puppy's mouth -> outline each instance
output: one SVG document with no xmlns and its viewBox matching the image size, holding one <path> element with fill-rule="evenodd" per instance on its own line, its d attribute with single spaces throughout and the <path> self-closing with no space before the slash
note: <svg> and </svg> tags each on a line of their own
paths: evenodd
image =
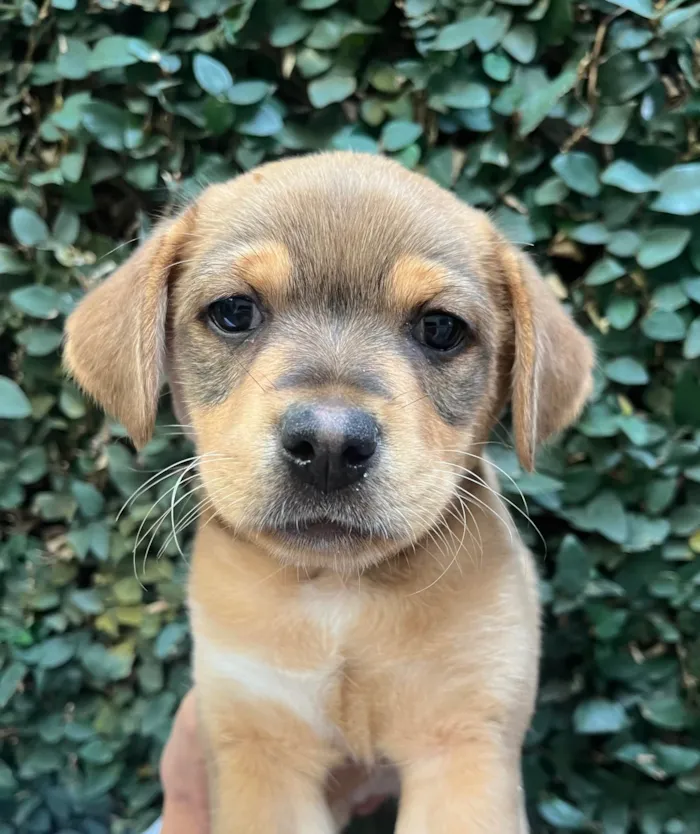
<svg viewBox="0 0 700 834">
<path fill-rule="evenodd" d="M 315 550 L 324 550 L 350 547 L 359 543 L 387 538 L 376 531 L 371 529 L 329 519 L 299 519 L 285 522 L 278 526 L 266 528 L 261 532 L 281 540 L 285 543 L 294 547 Z"/>
</svg>

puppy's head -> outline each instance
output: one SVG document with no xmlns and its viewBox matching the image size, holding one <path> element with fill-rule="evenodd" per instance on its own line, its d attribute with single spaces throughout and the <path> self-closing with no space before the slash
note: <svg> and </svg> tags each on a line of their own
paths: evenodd
<svg viewBox="0 0 700 834">
<path fill-rule="evenodd" d="M 501 409 L 511 398 L 518 452 L 525 466 L 532 466 L 536 444 L 574 420 L 590 389 L 593 356 L 589 343 L 560 307 L 528 259 L 499 236 L 488 219 L 431 182 L 381 158 L 339 154 L 276 162 L 223 185 L 212 186 L 184 214 L 164 224 L 114 275 L 87 296 L 67 322 L 66 363 L 80 384 L 127 428 L 137 445 L 147 442 L 154 423 L 161 380 L 168 376 L 181 421 L 191 429 L 201 460 L 201 473 L 211 504 L 220 519 L 286 561 L 307 565 L 365 566 L 377 562 L 426 534 L 449 508 Z"/>
</svg>

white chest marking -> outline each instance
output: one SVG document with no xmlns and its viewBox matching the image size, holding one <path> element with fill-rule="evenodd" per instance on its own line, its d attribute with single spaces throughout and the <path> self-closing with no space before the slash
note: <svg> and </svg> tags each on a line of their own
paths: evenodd
<svg viewBox="0 0 700 834">
<path fill-rule="evenodd" d="M 320 589 L 310 585 L 302 588 L 299 597 L 303 612 L 311 623 L 313 623 L 337 650 L 341 650 L 343 639 L 360 614 L 361 600 L 357 594 L 346 589 Z"/>
<path fill-rule="evenodd" d="M 326 719 L 326 700 L 339 668 L 337 663 L 310 670 L 291 670 L 271 664 L 252 655 L 224 648 L 200 636 L 195 645 L 195 667 L 199 665 L 206 667 L 208 674 L 235 685 L 236 694 L 247 699 L 265 701 L 285 708 L 308 724 L 321 735 L 327 736 L 332 730 Z"/>
<path fill-rule="evenodd" d="M 327 703 L 332 687 L 340 677 L 344 659 L 343 640 L 359 613 L 359 597 L 343 589 L 320 589 L 308 586 L 301 588 L 297 610 L 307 621 L 310 628 L 317 629 L 323 638 L 324 658 L 316 668 L 298 670 L 271 663 L 256 656 L 254 648 L 248 652 L 231 649 L 206 636 L 205 615 L 199 606 L 190 604 L 195 636 L 195 677 L 199 668 L 206 668 L 207 674 L 234 685 L 237 696 L 272 703 L 288 710 L 325 737 L 334 736 L 335 730 L 327 719 Z"/>
</svg>

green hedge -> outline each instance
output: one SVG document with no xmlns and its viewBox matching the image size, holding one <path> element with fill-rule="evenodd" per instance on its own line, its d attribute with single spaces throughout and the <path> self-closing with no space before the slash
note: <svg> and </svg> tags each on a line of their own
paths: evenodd
<svg viewBox="0 0 700 834">
<path fill-rule="evenodd" d="M 63 318 L 85 289 L 111 272 L 154 215 L 193 197 L 204 185 L 284 154 L 336 147 L 388 153 L 487 210 L 516 242 L 531 246 L 555 289 L 597 341 L 599 358 L 595 399 L 574 431 L 541 456 L 538 474 L 523 474 L 508 446 L 495 449 L 496 460 L 524 492 L 548 547 L 524 524 L 542 567 L 547 630 L 539 711 L 527 744 L 526 775 L 534 829 L 539 832 L 593 830 L 606 834 L 692 834 L 700 831 L 700 360 L 700 5 L 675 0 L 618 0 L 473 0 L 304 0 L 292 5 L 270 0 L 1 0 L 0 15 L 0 505 L 0 833 L 140 831 L 158 808 L 157 761 L 176 703 L 188 685 L 188 633 L 182 598 L 186 565 L 172 539 L 167 505 L 178 471 L 143 489 L 119 517 L 120 506 L 153 474 L 189 453 L 168 412 L 153 442 L 137 457 L 118 426 L 106 422 L 61 375 L 59 356 Z"/>
</svg>

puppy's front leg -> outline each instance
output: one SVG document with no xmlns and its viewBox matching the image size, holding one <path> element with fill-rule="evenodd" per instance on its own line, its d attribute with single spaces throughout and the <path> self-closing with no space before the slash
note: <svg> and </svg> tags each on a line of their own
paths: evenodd
<svg viewBox="0 0 700 834">
<path fill-rule="evenodd" d="M 248 709 L 234 702 L 225 716 L 220 708 L 206 716 L 201 706 L 201 723 L 205 729 L 210 770 L 210 802 L 213 834 L 337 834 L 337 829 L 327 805 L 324 789 L 329 754 L 310 733 L 309 728 L 295 725 L 294 717 Z"/>
<path fill-rule="evenodd" d="M 220 751 L 216 757 L 215 791 L 212 797 L 212 834 L 338 834 L 325 800 L 322 787 L 287 771 L 274 763 L 274 756 L 264 752 L 253 752 Z"/>
<path fill-rule="evenodd" d="M 453 749 L 447 749 L 413 761 L 402 769 L 402 796 L 396 834 L 527 834 L 528 829 L 522 801 L 518 757 L 511 753 L 512 761 L 504 753 L 492 749 L 490 744 L 477 743 Z"/>
</svg>

